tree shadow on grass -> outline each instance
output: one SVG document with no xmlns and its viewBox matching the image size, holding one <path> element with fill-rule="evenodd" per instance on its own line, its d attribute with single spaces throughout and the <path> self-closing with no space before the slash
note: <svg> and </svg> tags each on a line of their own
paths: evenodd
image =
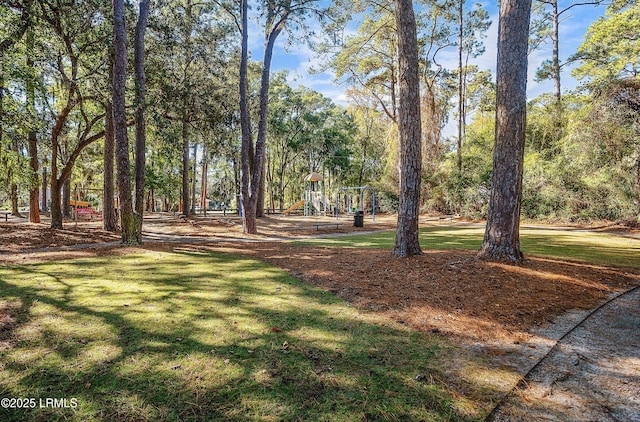
<svg viewBox="0 0 640 422">
<path fill-rule="evenodd" d="M 77 398 L 78 409 L 43 408 L 29 409 L 0 409 L 1 421 L 43 420 L 480 420 L 488 403 L 473 403 L 451 391 L 439 366 L 449 346 L 444 339 L 393 326 L 356 311 L 333 296 L 305 286 L 283 272 L 258 261 L 237 256 L 194 252 L 182 252 L 132 256 L 97 258 L 0 269 L 0 290 L 5 301 L 20 304 L 7 348 L 0 350 L 0 397 Z M 488 397 L 495 396 L 496 391 L 486 391 Z"/>
</svg>

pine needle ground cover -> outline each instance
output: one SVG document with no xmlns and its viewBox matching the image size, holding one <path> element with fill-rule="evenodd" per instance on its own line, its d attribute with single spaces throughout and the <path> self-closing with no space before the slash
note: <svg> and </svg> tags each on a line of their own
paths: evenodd
<svg viewBox="0 0 640 422">
<path fill-rule="evenodd" d="M 525 255 L 534 255 L 587 262 L 593 264 L 609 265 L 636 268 L 640 268 L 640 239 L 622 234 L 599 233 L 583 230 L 538 228 L 521 228 L 521 244 Z M 423 249 L 450 249 L 479 250 L 483 240 L 484 226 L 450 226 L 423 227 L 420 231 L 420 242 Z M 385 231 L 380 233 L 342 237 L 327 239 L 308 240 L 300 243 L 312 245 L 391 249 L 395 241 L 395 231 Z"/>
<path fill-rule="evenodd" d="M 0 267 L 0 397 L 36 399 L 35 406 L 22 404 L 24 408 L 0 409 L 0 421 L 44 420 L 142 420 L 471 420 L 480 419 L 489 404 L 456 394 L 448 386 L 440 369 L 452 348 L 443 337 L 416 332 L 373 313 L 361 312 L 333 295 L 298 282 L 283 271 L 257 260 L 228 254 L 179 250 L 172 252 L 139 250 L 134 254 Z M 53 405 L 45 399 L 63 399 Z"/>
</svg>

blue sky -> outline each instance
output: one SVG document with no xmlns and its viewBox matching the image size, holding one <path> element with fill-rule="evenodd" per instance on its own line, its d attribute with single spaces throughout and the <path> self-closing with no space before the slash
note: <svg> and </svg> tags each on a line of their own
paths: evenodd
<svg viewBox="0 0 640 422">
<path fill-rule="evenodd" d="M 330 71 L 320 74 L 310 74 L 309 70 L 321 60 L 304 44 L 287 47 L 287 34 L 283 33 L 280 37 L 274 52 L 272 71 L 288 70 L 290 81 L 293 85 L 301 84 L 322 93 L 339 104 L 346 105 L 345 86 L 336 83 Z M 574 53 L 582 41 L 589 25 L 605 12 L 605 6 L 596 7 L 588 5 L 573 8 L 562 16 L 560 27 L 560 55 L 562 61 Z M 485 53 L 473 61 L 482 69 L 489 69 L 495 74 L 498 18 L 497 1 L 484 1 L 479 1 L 490 14 L 492 22 L 484 42 L 486 49 Z M 551 57 L 551 44 L 547 43 L 529 55 L 529 63 L 528 97 L 532 99 L 546 92 L 552 92 L 553 86 L 552 82 L 536 83 L 534 79 L 536 70 L 543 61 Z M 261 30 L 256 24 L 249 35 L 253 60 L 261 60 L 263 44 Z M 574 88 L 580 83 L 571 77 L 571 67 L 563 67 L 562 78 L 563 92 Z M 456 50 L 453 48 L 441 56 L 439 62 L 452 69 L 456 67 L 457 59 Z M 560 9 L 572 3 L 566 0 L 559 0 Z"/>
</svg>

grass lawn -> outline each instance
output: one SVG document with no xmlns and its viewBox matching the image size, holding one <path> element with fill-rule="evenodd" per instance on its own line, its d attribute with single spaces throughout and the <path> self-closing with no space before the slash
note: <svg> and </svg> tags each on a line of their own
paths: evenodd
<svg viewBox="0 0 640 422">
<path fill-rule="evenodd" d="M 640 240 L 623 236 L 604 233 L 595 233 L 586 231 L 528 228 L 521 228 L 521 244 L 525 255 L 530 254 L 582 261 L 598 264 L 640 268 Z M 481 245 L 484 233 L 484 227 L 476 226 L 461 226 L 431 227 L 424 227 L 420 229 L 420 242 L 422 247 L 426 249 L 461 249 L 478 250 Z M 367 248 L 393 248 L 395 240 L 395 231 L 388 231 L 374 234 L 360 235 L 303 241 L 303 243 L 313 245 Z"/>
<path fill-rule="evenodd" d="M 285 272 L 255 260 L 232 255 L 186 251 L 173 253 L 141 250 L 137 255 L 110 256 L 0 268 L 0 322 L 0 385 L 0 397 L 36 399 L 34 409 L 0 409 L 0 421 L 50 420 L 105 421 L 215 420 L 262 421 L 290 420 L 345 421 L 378 420 L 481 420 L 485 411 L 474 397 L 462 397 L 449 390 L 440 371 L 451 347 L 443 338 L 415 332 L 368 313 L 359 312 L 333 296 L 307 286 L 288 276 Z M 77 408 L 47 408 L 46 398 L 68 399 L 67 405 L 77 402 Z"/>
</svg>

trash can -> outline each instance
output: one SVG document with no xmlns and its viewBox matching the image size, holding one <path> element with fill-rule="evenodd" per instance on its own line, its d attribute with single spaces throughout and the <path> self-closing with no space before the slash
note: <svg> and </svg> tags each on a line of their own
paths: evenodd
<svg viewBox="0 0 640 422">
<path fill-rule="evenodd" d="M 354 215 L 354 227 L 363 227 L 364 216 L 364 212 L 362 211 L 357 211 Z"/>
</svg>

